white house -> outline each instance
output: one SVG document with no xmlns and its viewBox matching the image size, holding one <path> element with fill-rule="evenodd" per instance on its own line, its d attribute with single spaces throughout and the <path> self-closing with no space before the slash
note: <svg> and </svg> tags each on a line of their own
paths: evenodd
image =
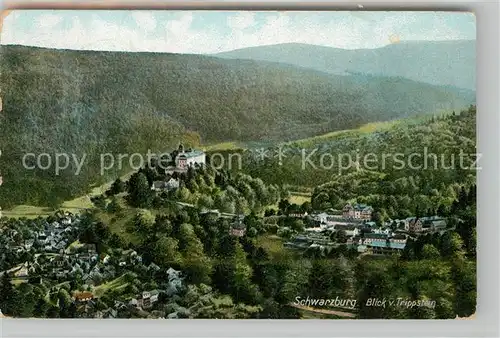
<svg viewBox="0 0 500 338">
<path fill-rule="evenodd" d="M 370 206 L 363 204 L 357 204 L 351 205 L 350 203 L 345 205 L 342 212 L 343 216 L 343 218 L 348 219 L 353 219 L 370 220 L 373 212 L 373 208 Z"/>
<path fill-rule="evenodd" d="M 103 259 L 103 264 L 108 264 L 110 262 L 111 258 L 109 255 L 106 255 Z"/>
<path fill-rule="evenodd" d="M 150 189 L 157 192 L 166 190 L 167 191 L 174 190 L 178 188 L 179 188 L 180 182 L 178 179 L 170 178 L 170 180 L 166 181 L 154 181 Z"/>
<path fill-rule="evenodd" d="M 360 230 L 356 227 L 351 229 L 351 228 L 344 230 L 347 236 L 350 237 L 358 236 L 360 234 Z"/>
<path fill-rule="evenodd" d="M 170 178 L 165 184 L 166 189 L 169 190 L 174 190 L 179 188 L 179 179 Z"/>
<path fill-rule="evenodd" d="M 321 227 L 329 227 L 333 226 L 339 222 L 332 221 L 332 216 L 329 214 L 324 212 L 316 215 L 315 215 L 314 219 L 318 222 L 320 223 Z"/>
<path fill-rule="evenodd" d="M 72 224 L 72 219 L 69 217 L 67 217 L 62 220 L 62 224 L 67 226 Z"/>
<path fill-rule="evenodd" d="M 153 304 L 157 302 L 159 294 L 158 290 L 154 290 L 149 292 L 147 291 L 142 292 L 142 294 L 135 298 L 131 299 L 130 304 L 139 307 L 146 309 L 151 308 Z"/>
<path fill-rule="evenodd" d="M 326 225 L 326 222 L 328 214 L 324 213 L 320 213 L 320 214 L 315 215 L 315 220 L 321 223 L 325 223 Z"/>
<path fill-rule="evenodd" d="M 391 229 L 387 228 L 381 228 L 377 229 L 372 229 L 373 233 L 378 234 L 391 235 L 392 233 Z"/>
<path fill-rule="evenodd" d="M 406 244 L 407 240 L 406 238 L 392 238 L 388 240 L 391 242 L 394 243 Z"/>
<path fill-rule="evenodd" d="M 195 150 L 191 149 L 185 150 L 182 144 L 178 147 L 178 153 L 175 159 L 175 165 L 177 169 L 184 170 L 196 164 L 201 165 L 205 165 L 206 161 L 206 156 L 204 152 L 200 150 Z"/>
<path fill-rule="evenodd" d="M 29 273 L 26 262 L 21 268 L 17 270 L 14 274 L 15 277 L 27 277 Z"/>
</svg>

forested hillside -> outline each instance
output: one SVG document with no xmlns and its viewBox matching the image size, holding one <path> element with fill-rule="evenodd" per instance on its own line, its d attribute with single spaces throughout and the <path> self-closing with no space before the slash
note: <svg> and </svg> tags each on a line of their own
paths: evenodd
<svg viewBox="0 0 500 338">
<path fill-rule="evenodd" d="M 88 116 L 108 117 L 113 114 L 132 114 L 136 116 L 147 113 L 167 116 L 202 135 L 205 141 L 298 138 L 333 130 L 347 129 L 374 120 L 383 120 L 437 110 L 459 108 L 472 103 L 475 99 L 474 93 L 458 91 L 451 88 L 436 87 L 399 78 L 334 76 L 319 72 L 275 63 L 221 59 L 197 55 L 76 51 L 54 50 L 13 46 L 4 46 L 2 52 L 3 83 L 7 86 L 4 94 L 5 115 L 9 115 L 10 106 L 22 103 L 30 110 L 22 112 L 24 116 L 35 113 L 53 116 L 57 113 L 66 115 L 77 114 L 82 121 Z M 289 128 L 296 129 L 293 133 L 285 133 Z"/>
<path fill-rule="evenodd" d="M 321 209 L 330 208 L 341 208 L 348 201 L 356 200 L 360 203 L 367 203 L 382 211 L 383 217 L 409 217 L 417 212 L 426 213 L 430 207 L 434 212 L 440 205 L 443 210 L 449 211 L 462 188 L 475 184 L 476 176 L 476 109 L 472 106 L 468 110 L 448 115 L 398 121 L 370 132 L 360 130 L 346 131 L 328 136 L 299 141 L 282 145 L 282 158 L 276 157 L 278 148 L 268 149 L 269 156 L 262 159 L 257 152 L 244 154 L 243 171 L 255 177 L 260 177 L 268 183 L 282 185 L 287 184 L 314 189 L 312 199 L 313 207 Z"/>
<path fill-rule="evenodd" d="M 98 153 L 127 153 L 168 150 L 181 139 L 195 146 L 201 141 L 210 142 L 229 140 L 290 140 L 353 127 L 367 122 L 461 107 L 474 101 L 474 93 L 423 84 L 404 79 L 357 76 L 343 77 L 271 63 L 220 59 L 206 56 L 169 54 L 103 52 L 56 50 L 16 46 L 2 46 L 0 63 L 3 106 L 0 122 L 2 130 L 0 137 L 3 154 L 0 158 L 2 173 L 6 180 L 0 194 L 4 208 L 14 204 L 58 204 L 55 200 L 81 194 L 87 186 L 105 179 L 98 174 Z M 22 156 L 27 153 L 65 153 L 81 157 L 87 153 L 86 166 L 78 176 L 74 176 L 75 168 L 72 164 L 59 178 L 53 172 L 27 171 L 22 166 Z"/>
</svg>

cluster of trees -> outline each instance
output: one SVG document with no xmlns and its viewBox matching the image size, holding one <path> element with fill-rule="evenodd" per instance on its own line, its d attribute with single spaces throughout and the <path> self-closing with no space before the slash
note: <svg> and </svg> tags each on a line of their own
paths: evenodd
<svg viewBox="0 0 500 338">
<path fill-rule="evenodd" d="M 174 266 L 185 272 L 189 283 L 198 287 L 210 286 L 217 294 L 228 296 L 235 303 L 253 307 L 251 318 L 300 318 L 300 313 L 290 305 L 298 297 L 357 299 L 359 318 L 453 318 L 457 315 L 466 316 L 474 313 L 476 293 L 474 250 L 469 250 L 460 234 L 456 232 L 424 236 L 415 241 L 410 241 L 401 258 L 387 259 L 354 259 L 357 255 L 354 251 L 340 248 L 332 251 L 327 257 L 313 254 L 301 257 L 292 252 L 285 251 L 276 257 L 259 246 L 260 237 L 248 236 L 239 239 L 229 235 L 230 222 L 207 215 L 200 217 L 195 210 L 176 213 L 170 216 L 153 216 L 144 210 L 137 218 L 138 230 L 144 239 L 140 250 L 147 261 L 155 262 L 163 267 Z M 372 297 L 412 300 L 428 300 L 437 302 L 434 308 L 407 308 L 403 306 L 383 309 L 366 306 L 367 299 Z M 252 215 L 244 220 L 248 228 L 255 228 L 258 236 L 270 230 L 259 217 Z M 220 314 L 218 318 L 234 318 L 228 307 L 226 315 Z"/>
<path fill-rule="evenodd" d="M 298 297 L 356 299 L 358 318 L 453 318 L 457 315 L 467 316 L 475 312 L 476 288 L 476 193 L 474 172 L 460 168 L 419 170 L 409 168 L 395 169 L 391 166 L 374 170 L 352 170 L 341 177 L 325 170 L 300 169 L 300 155 L 286 157 L 282 165 L 269 158 L 262 166 L 246 165 L 242 174 L 208 168 L 189 169 L 187 173 L 174 176 L 181 181 L 179 189 L 156 196 L 151 190 L 152 182 L 167 177 L 153 166 L 148 166 L 132 176 L 127 183 L 117 180 L 104 196 L 94 198 L 94 204 L 118 216 L 126 206 L 119 204 L 119 195 L 126 192 L 126 200 L 136 213 L 126 230 L 136 235 L 139 243 L 129 243 L 96 218 L 98 212 L 87 214 L 82 221 L 81 242 L 95 243 L 100 254 L 111 248 L 133 248 L 143 257 L 144 265 L 153 263 L 159 266 L 159 272 L 138 274 L 132 284 L 138 288 L 141 284 L 153 287 L 165 279 L 165 272 L 170 266 L 183 272 L 188 287 L 181 294 L 168 300 L 165 315 L 194 318 L 300 318 L 300 311 L 291 305 Z M 375 218 L 379 223 L 388 218 L 401 218 L 413 215 L 438 214 L 446 217 L 454 230 L 441 234 L 422 236 L 408 242 L 402 256 L 384 259 L 358 258 L 352 250 L 336 249 L 324 255 L 307 252 L 302 256 L 281 247 L 279 256 L 262 247 L 261 241 L 280 227 L 301 231 L 306 224 L 286 215 L 318 209 L 341 208 L 347 201 L 371 204 L 376 210 Z M 458 114 L 413 124 L 397 125 L 389 130 L 360 135 L 340 137 L 321 143 L 339 150 L 362 149 L 366 153 L 419 152 L 425 146 L 433 153 L 456 154 L 460 150 L 469 153 L 475 153 L 475 107 Z M 37 316 L 72 316 L 75 312 L 63 291 L 52 292 L 33 285 L 14 287 L 5 276 L 0 285 L 0 305 L 4 312 L 21 316 L 30 312 Z M 311 202 L 300 206 L 286 201 L 287 192 L 280 188 L 287 183 L 315 186 Z M 376 298 L 435 301 L 436 307 L 408 307 L 400 306 L 372 307 L 367 304 L 368 298 Z M 229 213 L 251 212 L 243 221 L 247 231 L 244 237 L 234 237 L 229 230 L 241 221 L 235 219 L 219 218 L 209 213 L 200 214 L 200 210 L 212 208 Z M 171 201 L 180 201 L 192 204 L 196 208 L 163 208 Z M 273 226 L 269 224 L 275 213 L 281 215 Z M 277 213 L 265 208 L 275 204 L 279 205 Z M 16 302 L 26 302 L 26 309 L 16 306 Z M 265 210 L 264 219 L 256 215 Z M 49 294 L 49 300 L 38 301 Z"/>
<path fill-rule="evenodd" d="M 384 167 L 373 170 L 360 169 L 349 172 L 343 175 L 333 176 L 329 181 L 317 187 L 313 192 L 312 203 L 314 208 L 325 208 L 329 207 L 340 208 L 347 202 L 354 200 L 371 205 L 381 213 L 377 217 L 381 220 L 389 218 L 404 218 L 417 215 L 433 214 L 448 215 L 456 209 L 453 204 L 461 195 L 475 184 L 476 176 L 475 169 L 470 169 L 475 159 L 472 155 L 476 154 L 475 137 L 475 106 L 459 115 L 451 115 L 412 126 L 395 128 L 381 134 L 374 134 L 364 138 L 358 140 L 356 149 L 364 149 L 365 154 L 372 152 L 382 158 L 384 154 L 404 154 L 407 160 L 411 154 L 421 155 L 421 165 L 426 160 L 428 166 L 421 169 L 415 170 L 416 163 L 399 168 L 388 158 Z M 459 159 L 461 152 L 467 154 L 461 164 Z"/>
<path fill-rule="evenodd" d="M 146 166 L 131 176 L 130 180 L 126 183 L 117 179 L 106 193 L 106 196 L 100 196 L 93 199 L 95 205 L 101 208 L 107 206 L 113 210 L 119 208 L 114 197 L 121 192 L 127 192 L 127 200 L 130 205 L 137 208 L 161 208 L 169 205 L 174 201 L 188 203 L 204 209 L 216 209 L 228 213 L 241 213 L 245 211 L 261 212 L 266 206 L 276 204 L 281 196 L 288 193 L 276 185 L 266 185 L 261 178 L 254 178 L 243 173 L 233 174 L 225 170 L 216 170 L 209 166 L 205 167 L 189 168 L 186 173 L 176 173 L 167 176 L 155 167 Z M 171 177 L 179 181 L 179 188 L 164 192 L 159 195 L 151 189 L 153 182 L 159 180 L 167 180 Z M 106 204 L 106 198 L 111 198 L 112 205 Z"/>
<path fill-rule="evenodd" d="M 457 314 L 462 317 L 469 316 L 475 312 L 476 302 L 476 285 L 475 262 L 463 261 L 463 264 L 452 260 L 434 259 L 423 259 L 414 261 L 395 260 L 375 261 L 367 261 L 363 260 L 355 267 L 356 283 L 356 289 L 358 290 L 359 318 L 424 319 L 448 319 L 455 318 Z M 404 306 L 388 306 L 381 308 L 369 306 L 367 299 L 374 298 L 383 298 L 395 300 L 399 298 L 412 301 L 421 300 L 433 301 L 436 307 L 418 307 L 408 308 Z"/>
<path fill-rule="evenodd" d="M 294 142 L 283 145 L 284 157 L 268 156 L 263 159 L 252 152 L 241 152 L 244 172 L 254 177 L 261 177 L 267 183 L 272 183 L 280 186 L 288 184 L 305 187 L 312 189 L 329 183 L 349 174 L 358 174 L 351 179 L 353 188 L 343 189 L 349 182 L 337 187 L 339 195 L 344 190 L 348 193 L 359 193 L 367 183 L 369 188 L 379 185 L 371 181 L 379 175 L 386 178 L 383 188 L 387 194 L 394 194 L 403 189 L 410 198 L 416 195 L 414 188 L 429 195 L 433 188 L 440 191 L 443 183 L 447 186 L 456 183 L 474 182 L 475 178 L 475 171 L 467 168 L 473 164 L 476 151 L 476 107 L 472 106 L 458 114 L 446 114 L 438 116 L 413 118 L 363 127 L 357 130 L 345 131 Z M 276 154 L 277 148 L 268 148 L 268 154 Z M 460 151 L 465 155 L 460 166 Z M 403 164 L 397 161 L 402 160 Z"/>
<path fill-rule="evenodd" d="M 34 317 L 43 318 L 47 317 L 52 318 L 72 318 L 76 317 L 76 306 L 70 296 L 68 288 L 63 288 L 56 290 L 51 290 L 47 285 L 39 283 L 35 284 L 23 283 L 16 287 L 12 283 L 12 279 L 5 273 L 0 279 L 0 308 L 4 314 L 14 317 L 27 318 Z"/>
<path fill-rule="evenodd" d="M 168 214 L 157 213 L 152 210 L 140 210 L 133 219 L 132 230 L 142 239 L 138 245 L 127 243 L 95 218 L 95 214 L 87 214 L 82 220 L 80 242 L 96 244 L 98 251 L 102 253 L 114 248 L 134 248 L 143 258 L 143 267 L 153 263 L 160 267 L 157 273 L 142 272 L 131 279 L 135 290 L 158 287 L 165 278 L 165 270 L 171 267 L 182 271 L 187 287 L 175 297 L 162 298 L 165 305 L 161 311 L 167 316 L 175 313 L 175 318 L 300 318 L 301 312 L 291 305 L 297 298 L 356 299 L 358 318 L 453 318 L 457 315 L 467 316 L 475 312 L 476 282 L 475 248 L 469 246 L 459 229 L 474 225 L 464 223 L 471 220 L 475 211 L 474 188 L 467 192 L 463 192 L 453 205 L 458 216 L 456 232 L 423 236 L 414 241 L 410 240 L 402 256 L 384 259 L 356 258 L 353 250 L 337 249 L 325 256 L 305 253 L 302 257 L 295 252 L 284 250 L 277 256 L 260 246 L 261 237 L 271 230 L 263 219 L 252 213 L 244 219 L 248 234 L 240 238 L 232 236 L 229 230 L 235 220 L 218 218 L 210 214 L 201 214 L 194 208 L 173 211 Z M 80 315 L 68 297 L 67 287 L 50 290 L 50 285 L 30 285 L 15 287 L 5 277 L 0 285 L 1 293 L 0 305 L 5 313 L 17 316 L 68 317 Z M 422 307 L 388 306 L 384 308 L 368 306 L 367 299 L 376 298 L 435 301 L 435 307 Z M 99 300 L 103 309 L 121 296 L 110 294 Z M 298 207 L 283 200 L 279 202 L 280 214 Z M 287 226 L 292 217 L 279 217 L 282 226 Z M 126 313 L 121 316 L 130 317 L 136 314 Z M 50 301 L 45 300 L 48 293 Z"/>
<path fill-rule="evenodd" d="M 145 104 L 138 104 L 138 97 L 131 94 L 123 85 L 134 81 L 111 81 L 108 73 L 99 71 L 91 76 L 85 69 L 97 69 L 99 62 L 82 54 L 80 58 L 72 52 L 62 52 L 16 46 L 2 50 L 1 79 L 6 89 L 2 92 L 3 110 L 0 115 L 2 154 L 0 161 L 3 176 L 7 177 L 0 192 L 3 208 L 21 204 L 52 207 L 57 208 L 63 201 L 86 194 L 92 185 L 99 185 L 130 170 L 129 158 L 114 163 L 113 168 L 101 175 L 100 154 L 144 154 L 148 151 L 163 152 L 166 147 L 174 146 L 180 140 L 196 144 L 200 142 L 199 135 L 186 129 L 167 115 Z M 57 153 L 67 154 L 70 159 L 66 168 L 56 175 L 52 166 L 49 170 L 42 170 L 32 158 L 26 165 L 37 168 L 28 170 L 23 165 L 23 156 L 27 153 L 41 154 L 45 153 L 53 155 Z M 78 166 L 73 160 L 72 155 L 84 162 L 79 173 L 75 176 Z M 59 66 L 53 67 L 51 62 L 55 62 Z"/>
<path fill-rule="evenodd" d="M 126 301 L 143 290 L 162 289 L 168 292 L 160 294 L 159 306 L 154 307 L 161 317 L 171 315 L 175 318 L 255 318 L 260 312 L 260 307 L 256 304 L 245 304 L 253 295 L 255 288 L 250 280 L 252 270 L 246 260 L 246 254 L 241 243 L 229 236 L 229 223 L 224 230 L 219 230 L 214 219 L 200 219 L 195 212 L 189 213 L 181 212 L 176 216 L 159 215 L 155 217 L 147 210 L 140 210 L 134 219 L 135 230 L 143 240 L 138 246 L 132 245 L 110 231 L 108 227 L 98 220 L 96 211 L 82 215 L 78 240 L 82 243 L 94 243 L 101 258 L 121 249 L 135 249 L 143 256 L 144 261 L 128 267 L 119 267 L 115 258 L 109 260 L 116 274 L 128 286 L 119 291 L 108 290 L 98 298 L 90 311 L 84 307 L 76 305 L 71 296 L 74 291 L 81 290 L 85 286 L 80 275 L 71 275 L 64 283 L 47 277 L 16 286 L 8 273 L 4 273 L 0 278 L 0 309 L 7 315 L 17 317 L 73 318 L 92 315 L 95 311 L 112 308 L 117 300 Z M 175 293 L 170 294 L 167 271 L 171 267 L 182 269 L 182 277 L 188 284 L 182 284 Z M 145 314 L 129 309 L 117 311 L 120 318 L 140 317 Z M 18 263 L 26 258 L 19 258 L 9 264 L 0 259 L 1 264 L 10 268 L 12 263 Z M 235 276 L 229 285 L 223 276 L 227 272 L 227 277 Z M 158 266 L 158 270 L 151 270 L 146 267 L 153 263 Z M 219 280 L 219 289 L 213 286 L 215 279 Z M 221 292 L 223 288 L 231 288 L 231 292 Z M 253 223 L 256 219 L 247 221 L 251 229 Z M 242 294 L 238 298 L 231 294 Z"/>
<path fill-rule="evenodd" d="M 142 209 L 134 217 L 131 231 L 135 232 L 142 240 L 136 246 L 128 243 L 111 232 L 100 222 L 96 220 L 96 215 L 88 214 L 80 236 L 81 241 L 96 244 L 99 252 L 104 252 L 110 248 L 122 247 L 135 249 L 143 258 L 143 265 L 147 266 L 153 263 L 159 267 L 158 273 L 152 275 L 148 274 L 138 277 L 143 282 L 159 282 L 165 278 L 164 273 L 168 268 L 180 269 L 188 288 L 179 296 L 166 301 L 168 308 L 165 315 L 175 312 L 177 317 L 216 318 L 256 318 L 260 314 L 259 291 L 253 279 L 253 270 L 248 258 L 248 250 L 258 251 L 250 239 L 240 241 L 229 234 L 232 220 L 226 220 L 222 223 L 211 214 L 199 215 L 198 210 L 190 209 L 169 214 L 159 214 L 155 216 L 150 210 Z M 257 217 L 253 215 L 245 219 L 246 226 L 254 236 L 265 231 Z M 261 248 L 259 254 L 264 255 Z"/>
<path fill-rule="evenodd" d="M 274 209 L 269 209 L 265 211 L 265 216 L 273 216 L 274 214 L 281 215 L 300 214 L 310 213 L 313 210 L 310 202 L 306 201 L 300 205 L 295 203 L 290 203 L 288 199 L 281 199 L 278 204 L 278 209 L 277 213 Z"/>
<path fill-rule="evenodd" d="M 453 253 L 460 251 L 462 256 L 475 260 L 477 240 L 476 228 L 477 224 L 476 219 L 476 187 L 474 184 L 469 191 L 462 190 L 457 200 L 453 202 L 450 214 L 444 215 L 447 219 L 449 228 L 453 229 L 453 231 L 449 231 L 442 235 L 438 233 L 434 234 L 428 234 L 424 236 L 420 236 L 415 240 L 409 240 L 405 249 L 404 257 L 411 259 L 424 259 L 439 258 L 439 256 L 448 257 Z"/>
</svg>

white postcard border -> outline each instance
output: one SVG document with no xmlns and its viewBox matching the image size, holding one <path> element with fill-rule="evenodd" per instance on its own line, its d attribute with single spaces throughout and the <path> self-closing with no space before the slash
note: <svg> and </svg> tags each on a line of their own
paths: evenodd
<svg viewBox="0 0 500 338">
<path fill-rule="evenodd" d="M 111 6 L 153 8 L 167 7 L 179 9 L 228 9 L 232 8 L 251 9 L 277 8 L 286 9 L 355 9 L 432 10 L 474 10 L 477 20 L 477 64 L 478 152 L 483 154 L 481 170 L 478 174 L 478 275 L 478 293 L 476 318 L 472 320 L 302 320 L 134 320 L 84 320 L 0 319 L 0 337 L 66 337 L 163 337 L 167 336 L 184 337 L 267 337 L 299 337 L 337 336 L 342 337 L 452 337 L 500 337 L 499 323 L 499 246 L 500 242 L 499 229 L 500 211 L 499 188 L 500 163 L 499 82 L 499 3 L 495 0 L 470 2 L 445 0 L 428 2 L 370 1 L 324 1 L 320 2 L 304 1 L 299 4 L 287 1 L 221 1 L 217 2 L 201 1 L 131 1 L 127 0 L 89 1 L 49 1 L 32 0 L 23 2 L 6 1 L 0 4 L 2 8 L 41 7 L 50 8 L 73 7 L 78 4 L 82 7 L 94 6 L 103 8 Z"/>
</svg>

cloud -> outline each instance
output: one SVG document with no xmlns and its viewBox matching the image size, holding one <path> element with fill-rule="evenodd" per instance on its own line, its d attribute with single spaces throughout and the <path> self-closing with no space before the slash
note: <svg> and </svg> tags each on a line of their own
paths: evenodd
<svg viewBox="0 0 500 338">
<path fill-rule="evenodd" d="M 43 14 L 38 17 L 37 22 L 38 26 L 42 28 L 52 28 L 56 26 L 62 21 L 62 17 L 60 15 L 50 14 Z"/>
<path fill-rule="evenodd" d="M 177 19 L 173 20 L 169 20 L 166 25 L 166 26 L 168 33 L 173 34 L 177 36 L 181 36 L 188 32 L 190 28 L 193 21 L 193 13 L 191 12 L 185 12 Z"/>
<path fill-rule="evenodd" d="M 133 11 L 132 14 L 137 26 L 144 30 L 146 32 L 150 32 L 154 31 L 157 25 L 157 23 L 155 17 L 152 12 L 144 11 Z"/>
<path fill-rule="evenodd" d="M 19 16 L 19 11 L 4 10 L 0 12 L 1 18 L 1 22 L 0 29 L 1 27 L 0 38 L 1 43 L 15 43 L 17 36 L 21 34 L 16 34 L 16 30 L 14 26 Z M 17 32 L 18 33 L 22 32 Z"/>
<path fill-rule="evenodd" d="M 255 25 L 255 13 L 253 12 L 240 12 L 236 15 L 230 16 L 227 19 L 227 24 L 231 29 L 238 30 L 243 30 L 247 28 L 251 27 Z"/>
<path fill-rule="evenodd" d="M 363 35 L 360 30 L 362 27 L 351 20 L 346 20 L 342 13 L 334 13 L 331 21 L 325 23 L 318 20 L 318 17 L 305 15 L 293 19 L 288 13 L 283 12 L 269 14 L 265 19 L 264 24 L 255 30 L 234 32 L 231 37 L 223 46 L 222 50 L 229 50 L 259 45 L 265 45 L 281 43 L 301 43 L 331 46 L 342 48 L 348 48 L 359 45 Z"/>
<path fill-rule="evenodd" d="M 321 45 L 348 49 L 381 47 L 390 43 L 390 36 L 397 36 L 402 40 L 438 40 L 470 38 L 470 29 L 475 33 L 474 22 L 468 13 L 463 13 L 464 20 L 459 24 L 449 25 L 450 16 L 407 12 L 366 13 L 351 15 L 346 12 L 322 13 L 292 12 L 243 12 L 231 13 L 221 21 L 212 21 L 201 11 L 162 12 L 134 11 L 126 13 L 135 25 L 128 25 L 126 20 L 114 18 L 110 11 L 93 15 L 87 20 L 76 11 L 59 15 L 56 11 L 50 14 L 45 13 L 32 20 L 35 26 L 32 30 L 18 29 L 17 20 L 26 19 L 26 11 L 17 11 L 6 18 L 2 35 L 2 43 L 11 44 L 21 44 L 45 47 L 79 49 L 141 51 L 187 53 L 212 53 L 260 45 L 295 42 Z M 63 27 L 59 24 L 62 17 L 68 24 Z M 424 18 L 426 24 L 420 24 Z"/>
</svg>

